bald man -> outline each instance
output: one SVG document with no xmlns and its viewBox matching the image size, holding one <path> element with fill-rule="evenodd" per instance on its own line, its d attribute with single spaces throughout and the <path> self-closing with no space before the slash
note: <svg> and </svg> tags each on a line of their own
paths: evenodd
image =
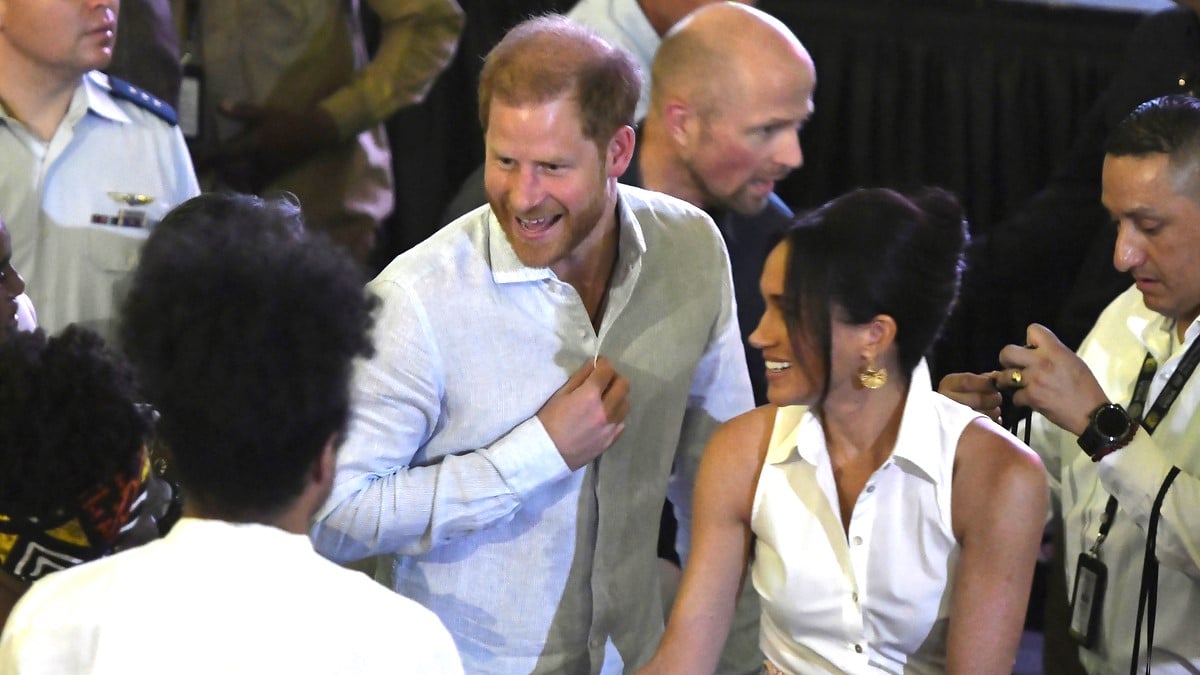
<svg viewBox="0 0 1200 675">
<path fill-rule="evenodd" d="M 804 161 L 797 133 L 812 113 L 816 74 L 811 56 L 793 33 L 778 19 L 744 4 L 724 2 L 701 7 L 675 26 L 665 38 L 653 62 L 651 104 L 639 138 L 635 158 L 621 181 L 679 197 L 708 211 L 720 229 L 730 253 L 739 321 L 744 339 L 753 330 L 765 309 L 757 285 L 771 234 L 791 220 L 792 212 L 774 193 L 775 184 Z M 757 404 L 765 403 L 765 371 L 760 354 L 746 343 L 746 353 Z"/>
</svg>

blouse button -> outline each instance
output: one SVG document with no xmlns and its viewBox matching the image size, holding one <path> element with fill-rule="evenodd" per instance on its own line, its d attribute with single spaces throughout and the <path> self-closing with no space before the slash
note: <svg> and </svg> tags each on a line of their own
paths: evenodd
<svg viewBox="0 0 1200 675">
<path fill-rule="evenodd" d="M 855 652 L 859 654 L 862 654 L 864 650 L 861 644 L 855 644 L 854 647 Z"/>
</svg>

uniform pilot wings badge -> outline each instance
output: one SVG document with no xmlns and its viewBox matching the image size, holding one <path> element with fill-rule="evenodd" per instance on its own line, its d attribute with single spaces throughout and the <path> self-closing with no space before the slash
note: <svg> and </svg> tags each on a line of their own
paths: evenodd
<svg viewBox="0 0 1200 675">
<path fill-rule="evenodd" d="M 121 227 L 143 228 L 147 225 L 145 210 L 137 207 L 143 207 L 155 201 L 155 197 L 149 195 L 116 191 L 108 191 L 107 195 L 121 206 L 115 216 L 101 213 L 91 215 L 91 223 L 99 225 L 113 225 Z"/>
</svg>

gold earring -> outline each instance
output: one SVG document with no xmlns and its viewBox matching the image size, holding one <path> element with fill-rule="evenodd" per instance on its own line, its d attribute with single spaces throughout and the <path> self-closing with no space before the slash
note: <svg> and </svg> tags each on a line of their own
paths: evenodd
<svg viewBox="0 0 1200 675">
<path fill-rule="evenodd" d="M 865 388 L 872 390 L 877 390 L 883 387 L 887 383 L 888 373 L 885 367 L 876 369 L 872 359 L 868 361 L 868 365 L 858 376 L 861 383 Z"/>
</svg>

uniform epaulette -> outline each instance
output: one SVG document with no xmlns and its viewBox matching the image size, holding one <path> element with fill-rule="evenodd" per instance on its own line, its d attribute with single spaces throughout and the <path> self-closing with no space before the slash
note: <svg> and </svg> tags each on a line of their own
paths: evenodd
<svg viewBox="0 0 1200 675">
<path fill-rule="evenodd" d="M 113 96 L 133 103 L 162 119 L 172 126 L 179 124 L 177 113 L 172 106 L 145 90 L 119 78 L 108 76 L 108 80 L 110 87 L 110 91 Z"/>
</svg>

